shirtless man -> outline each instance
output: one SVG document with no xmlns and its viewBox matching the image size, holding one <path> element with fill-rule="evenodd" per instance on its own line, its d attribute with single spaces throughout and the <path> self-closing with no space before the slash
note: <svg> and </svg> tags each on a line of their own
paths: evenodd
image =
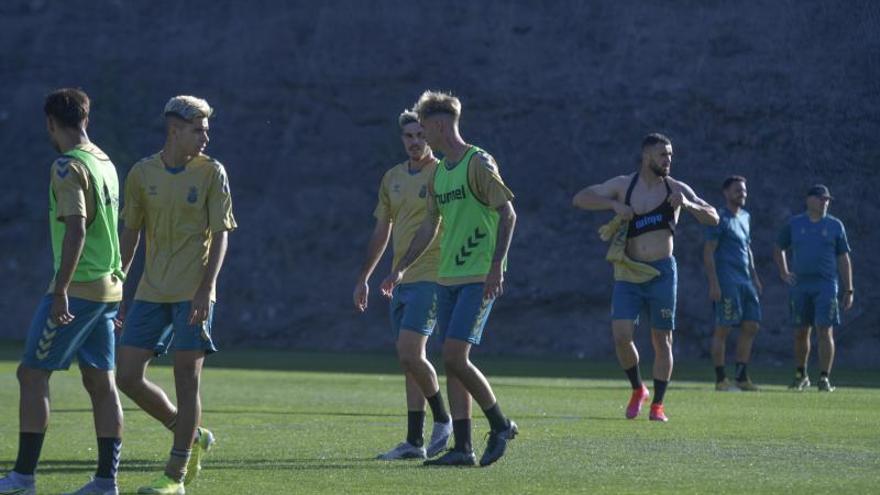
<svg viewBox="0 0 880 495">
<path fill-rule="evenodd" d="M 651 133 L 643 139 L 641 149 L 641 165 L 638 172 L 613 178 L 601 184 L 589 186 L 577 193 L 573 199 L 573 206 L 586 210 L 612 210 L 628 222 L 626 253 L 631 259 L 654 267 L 660 274 L 647 282 L 639 284 L 619 280 L 615 282 L 612 298 L 612 329 L 617 356 L 632 385 L 633 392 L 626 410 L 626 418 L 634 419 L 650 395 L 640 376 L 638 351 L 633 341 L 633 335 L 642 307 L 647 305 L 651 318 L 651 334 L 655 357 L 653 371 L 655 393 L 648 419 L 663 422 L 669 421 L 664 411 L 663 400 L 673 367 L 672 334 L 675 324 L 677 277 L 676 263 L 673 254 L 673 236 L 681 209 L 692 214 L 703 225 L 718 225 L 719 217 L 715 209 L 696 195 L 690 186 L 669 176 L 673 153 L 671 141 L 661 134 Z"/>
</svg>

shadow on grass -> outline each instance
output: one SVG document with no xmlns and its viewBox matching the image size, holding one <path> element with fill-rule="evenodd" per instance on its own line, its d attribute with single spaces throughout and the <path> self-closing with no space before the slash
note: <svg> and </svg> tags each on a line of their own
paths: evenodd
<svg viewBox="0 0 880 495">
<path fill-rule="evenodd" d="M 379 461 L 373 458 L 363 458 L 328 457 L 322 458 L 262 459 L 232 460 L 228 461 L 220 460 L 213 460 L 204 467 L 204 471 L 221 470 L 272 470 L 285 469 L 319 471 L 345 469 L 385 469 L 392 465 L 403 467 L 420 465 L 420 463 L 390 463 Z M 39 473 L 73 474 L 84 472 L 93 472 L 96 467 L 96 460 L 44 460 L 39 463 Z M 120 473 L 132 472 L 137 473 L 157 473 L 163 471 L 166 462 L 143 459 L 122 459 L 119 469 Z"/>
<path fill-rule="evenodd" d="M 270 371 L 289 371 L 352 374 L 378 374 L 401 375 L 396 356 L 393 352 L 381 353 L 366 353 L 311 351 L 289 351 L 270 349 L 242 349 L 219 352 L 208 357 L 206 361 L 209 368 L 219 368 Z M 472 358 L 488 377 L 564 378 L 575 379 L 619 379 L 623 385 L 626 379 L 612 355 L 603 360 L 592 359 L 588 360 L 562 356 L 537 358 L 533 357 L 480 355 L 478 350 Z M 674 381 L 713 384 L 714 372 L 709 360 L 683 360 L 675 363 Z M 837 366 L 833 380 L 836 385 L 844 387 L 866 387 L 875 388 L 880 381 L 880 369 L 848 369 Z M 793 368 L 755 364 L 750 366 L 750 374 L 756 382 L 771 385 L 788 385 L 793 375 Z M 17 362 L 20 358 L 22 342 L 0 341 L 0 361 Z M 439 373 L 443 372 L 441 358 L 432 354 L 431 359 Z M 165 356 L 154 361 L 156 366 L 170 366 L 170 357 Z M 641 365 L 643 373 L 649 371 L 652 360 L 649 354 Z M 515 385 L 529 387 L 529 383 Z"/>
</svg>

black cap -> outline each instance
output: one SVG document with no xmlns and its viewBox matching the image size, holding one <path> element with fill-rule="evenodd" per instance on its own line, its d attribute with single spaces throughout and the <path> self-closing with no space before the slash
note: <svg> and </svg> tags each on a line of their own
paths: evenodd
<svg viewBox="0 0 880 495">
<path fill-rule="evenodd" d="M 831 199 L 833 199 L 828 188 L 824 185 L 820 184 L 816 184 L 811 187 L 808 191 L 806 196 L 816 196 Z"/>
</svg>

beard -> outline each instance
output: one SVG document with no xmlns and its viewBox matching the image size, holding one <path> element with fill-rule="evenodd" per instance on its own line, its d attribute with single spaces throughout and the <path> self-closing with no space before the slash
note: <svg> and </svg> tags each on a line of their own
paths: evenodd
<svg viewBox="0 0 880 495">
<path fill-rule="evenodd" d="M 669 168 L 665 168 L 653 162 L 650 164 L 650 168 L 653 173 L 660 177 L 668 177 L 669 173 Z"/>
</svg>

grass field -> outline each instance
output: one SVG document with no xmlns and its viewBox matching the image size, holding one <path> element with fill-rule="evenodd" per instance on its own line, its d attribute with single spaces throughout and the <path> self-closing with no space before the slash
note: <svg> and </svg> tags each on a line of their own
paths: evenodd
<svg viewBox="0 0 880 495">
<path fill-rule="evenodd" d="M 204 422 L 218 437 L 217 449 L 206 459 L 202 476 L 187 491 L 192 494 L 383 493 L 503 493 L 877 493 L 880 480 L 880 388 L 880 371 L 836 371 L 837 392 L 830 394 L 787 392 L 788 370 L 757 368 L 751 372 L 757 383 L 767 384 L 760 393 L 715 393 L 709 381 L 712 369 L 705 363 L 682 364 L 667 394 L 668 424 L 623 419 L 623 408 L 629 394 L 623 377 L 612 363 L 588 363 L 583 361 L 474 358 L 490 376 L 505 412 L 518 422 L 521 432 L 506 457 L 493 467 L 482 469 L 428 469 L 415 462 L 381 462 L 372 457 L 404 438 L 405 417 L 401 380 L 391 356 L 261 351 L 229 351 L 210 357 L 203 384 Z M 52 376 L 52 415 L 38 475 L 39 493 L 61 493 L 85 482 L 94 469 L 95 443 L 88 398 L 80 385 L 78 370 Z M 122 491 L 129 494 L 160 472 L 171 443 L 170 434 L 125 399 L 126 425 L 120 480 Z M 2 344 L 0 356 L 0 469 L 11 469 L 17 446 L 17 385 L 14 374 L 18 352 L 17 344 Z M 159 365 L 150 372 L 153 379 L 172 391 L 170 367 Z M 474 441 L 479 455 L 487 426 L 483 417 L 475 417 Z"/>
</svg>

